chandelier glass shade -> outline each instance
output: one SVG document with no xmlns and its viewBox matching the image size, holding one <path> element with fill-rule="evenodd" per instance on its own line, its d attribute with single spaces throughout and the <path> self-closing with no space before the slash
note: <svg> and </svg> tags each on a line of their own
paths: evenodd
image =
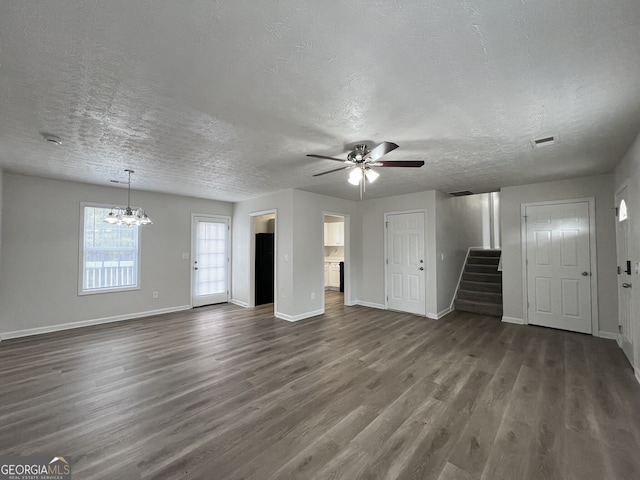
<svg viewBox="0 0 640 480">
<path fill-rule="evenodd" d="M 126 207 L 113 207 L 110 212 L 103 221 L 110 224 L 119 225 L 135 226 L 152 224 L 153 223 L 146 213 L 143 208 L 138 208 L 132 209 L 130 205 L 130 196 L 131 174 L 135 172 L 129 168 L 124 171 L 128 173 L 128 199 Z"/>
</svg>

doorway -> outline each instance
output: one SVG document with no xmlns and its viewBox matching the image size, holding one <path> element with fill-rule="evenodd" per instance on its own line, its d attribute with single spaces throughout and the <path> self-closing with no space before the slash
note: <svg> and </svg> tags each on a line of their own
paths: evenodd
<svg viewBox="0 0 640 480">
<path fill-rule="evenodd" d="M 618 306 L 619 344 L 628 360 L 633 365 L 633 340 L 632 324 L 630 316 L 631 308 L 631 285 L 632 265 L 629 259 L 630 227 L 630 222 L 627 209 L 628 205 L 627 186 L 625 185 L 617 192 L 615 197 L 616 207 L 616 235 L 618 286 Z"/>
<path fill-rule="evenodd" d="M 556 202 L 545 202 L 522 205 L 523 227 L 523 257 L 525 316 L 529 324 L 542 326 L 590 334 L 597 334 L 597 308 L 593 308 L 598 295 L 594 294 L 596 278 L 595 251 L 595 233 L 593 199 L 582 199 Z"/>
<path fill-rule="evenodd" d="M 323 285 L 325 294 L 323 309 L 328 305 L 349 304 L 350 293 L 349 270 L 349 216 L 341 214 L 324 212 L 323 217 L 323 250 L 324 270 Z"/>
<path fill-rule="evenodd" d="M 386 235 L 385 240 L 386 262 L 386 305 L 388 309 L 417 314 L 422 316 L 426 316 L 425 261 L 425 212 L 420 212 L 407 213 L 385 214 L 385 220 Z"/>
<path fill-rule="evenodd" d="M 251 214 L 251 233 L 252 255 L 250 280 L 252 288 L 250 306 L 273 305 L 275 309 L 276 297 L 276 249 L 276 210 Z"/>
<path fill-rule="evenodd" d="M 229 267 L 230 259 L 229 247 L 230 243 L 230 218 L 222 217 L 203 215 L 192 215 L 192 261 L 191 294 L 192 307 L 229 302 L 230 271 Z"/>
</svg>

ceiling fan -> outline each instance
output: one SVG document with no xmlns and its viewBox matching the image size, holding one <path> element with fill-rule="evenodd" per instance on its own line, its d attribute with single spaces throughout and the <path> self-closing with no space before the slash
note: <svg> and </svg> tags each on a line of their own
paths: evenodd
<svg viewBox="0 0 640 480">
<path fill-rule="evenodd" d="M 399 161 L 381 161 L 380 158 L 399 147 L 397 144 L 385 141 L 370 150 L 366 144 L 359 144 L 355 146 L 354 150 L 348 153 L 346 160 L 322 155 L 310 154 L 306 155 L 309 157 L 332 160 L 344 163 L 345 165 L 341 167 L 313 175 L 315 177 L 350 169 L 349 182 L 353 185 L 360 186 L 360 195 L 361 199 L 365 188 L 366 181 L 372 183 L 379 177 L 379 173 L 372 168 L 375 167 L 423 167 L 424 161 L 415 160 Z"/>
</svg>

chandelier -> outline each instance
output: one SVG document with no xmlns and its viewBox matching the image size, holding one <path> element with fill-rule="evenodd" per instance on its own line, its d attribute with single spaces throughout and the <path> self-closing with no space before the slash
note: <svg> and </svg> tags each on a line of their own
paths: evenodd
<svg viewBox="0 0 640 480">
<path fill-rule="evenodd" d="M 136 225 L 147 225 L 153 223 L 144 210 L 141 208 L 132 209 L 130 205 L 131 179 L 131 174 L 135 173 L 134 170 L 128 169 L 124 169 L 128 174 L 128 199 L 126 207 L 113 207 L 108 215 L 103 221 L 110 224 L 131 226 Z"/>
</svg>

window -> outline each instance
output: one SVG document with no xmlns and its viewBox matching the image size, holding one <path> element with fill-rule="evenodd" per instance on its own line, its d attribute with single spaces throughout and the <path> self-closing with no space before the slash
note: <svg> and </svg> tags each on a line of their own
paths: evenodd
<svg viewBox="0 0 640 480">
<path fill-rule="evenodd" d="M 82 204 L 82 221 L 80 257 L 80 294 L 99 293 L 117 290 L 129 290 L 139 288 L 139 226 L 116 225 L 105 223 L 104 218 L 112 211 L 110 207 Z"/>
<path fill-rule="evenodd" d="M 619 222 L 621 222 L 627 219 L 628 217 L 627 208 L 626 203 L 624 199 L 622 199 L 619 208 Z"/>
</svg>

